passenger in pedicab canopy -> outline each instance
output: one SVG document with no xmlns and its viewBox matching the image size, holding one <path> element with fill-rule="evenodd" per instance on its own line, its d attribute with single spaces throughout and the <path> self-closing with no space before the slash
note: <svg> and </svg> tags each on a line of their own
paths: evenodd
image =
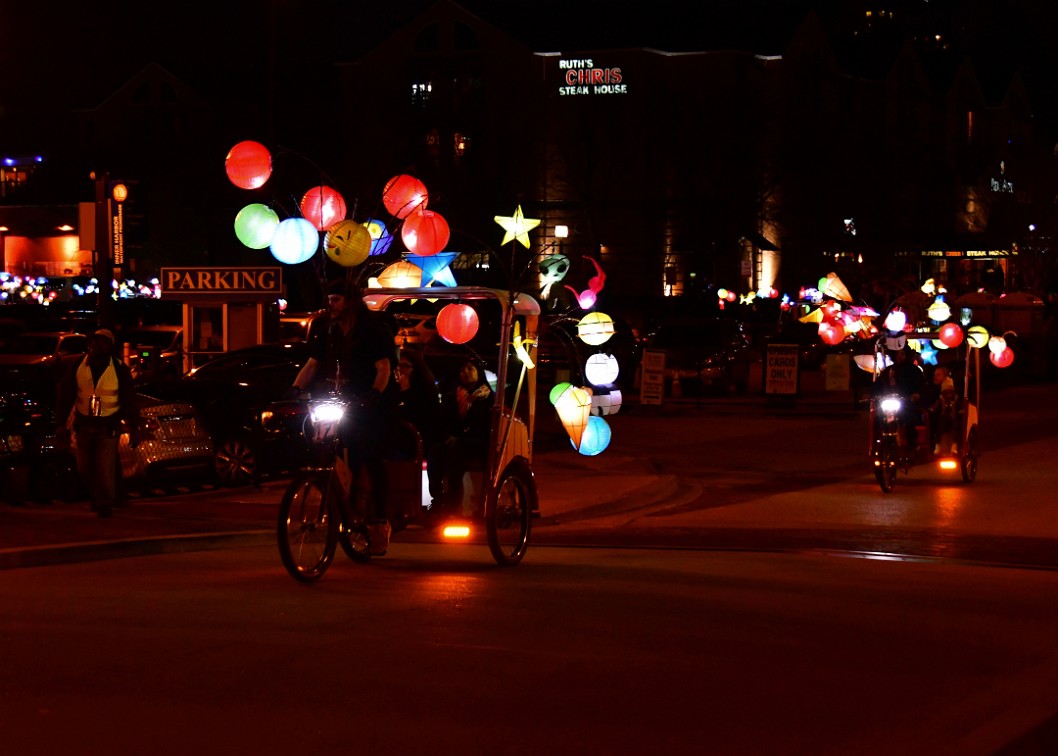
<svg viewBox="0 0 1058 756">
<path fill-rule="evenodd" d="M 471 358 L 461 364 L 456 385 L 444 395 L 442 403 L 441 438 L 429 451 L 427 466 L 430 492 L 432 500 L 431 511 L 459 515 L 463 497 L 463 476 L 470 469 L 484 463 L 487 457 L 490 434 L 493 393 L 485 378 L 483 369 Z"/>
</svg>

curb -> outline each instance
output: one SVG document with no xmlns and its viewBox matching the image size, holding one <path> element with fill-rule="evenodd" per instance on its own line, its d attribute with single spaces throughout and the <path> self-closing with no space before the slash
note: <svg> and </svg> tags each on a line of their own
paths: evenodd
<svg viewBox="0 0 1058 756">
<path fill-rule="evenodd" d="M 185 535 L 169 535 L 108 541 L 101 541 L 0 550 L 0 569 L 10 569 L 56 565 L 160 554 L 182 553 L 222 549 L 233 546 L 243 547 L 275 544 L 275 533 L 272 529 L 248 531 L 212 533 Z"/>
</svg>

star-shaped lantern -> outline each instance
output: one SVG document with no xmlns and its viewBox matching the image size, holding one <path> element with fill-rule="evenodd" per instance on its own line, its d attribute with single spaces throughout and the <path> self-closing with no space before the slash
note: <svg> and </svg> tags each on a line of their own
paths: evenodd
<svg viewBox="0 0 1058 756">
<path fill-rule="evenodd" d="M 501 244 L 505 245 L 515 239 L 528 249 L 530 245 L 528 232 L 540 224 L 540 219 L 533 219 L 525 218 L 519 204 L 513 217 L 494 216 L 494 220 L 506 231 Z"/>
</svg>

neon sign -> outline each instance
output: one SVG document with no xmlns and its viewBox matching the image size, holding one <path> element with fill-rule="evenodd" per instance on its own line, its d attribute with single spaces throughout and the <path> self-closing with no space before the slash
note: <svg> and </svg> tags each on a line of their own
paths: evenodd
<svg viewBox="0 0 1058 756">
<path fill-rule="evenodd" d="M 559 59 L 558 65 L 564 84 L 558 91 L 560 96 L 583 95 L 627 94 L 627 85 L 624 83 L 622 69 L 618 67 L 597 67 L 593 59 Z"/>
</svg>

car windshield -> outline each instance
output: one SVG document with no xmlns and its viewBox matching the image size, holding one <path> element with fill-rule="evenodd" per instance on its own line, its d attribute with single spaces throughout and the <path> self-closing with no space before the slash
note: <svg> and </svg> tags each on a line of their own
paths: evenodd
<svg viewBox="0 0 1058 756">
<path fill-rule="evenodd" d="M 59 337 L 47 335 L 19 335 L 12 339 L 4 348 L 4 352 L 12 354 L 30 354 L 47 355 L 56 353 Z"/>
</svg>

